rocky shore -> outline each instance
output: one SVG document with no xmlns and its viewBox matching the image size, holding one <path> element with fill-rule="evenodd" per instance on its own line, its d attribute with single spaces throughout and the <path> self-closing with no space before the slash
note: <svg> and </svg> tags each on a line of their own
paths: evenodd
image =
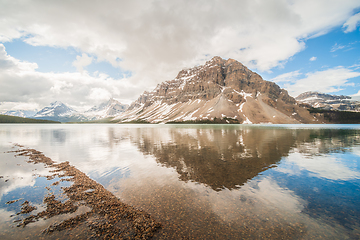
<svg viewBox="0 0 360 240">
<path fill-rule="evenodd" d="M 10 201 L 6 204 L 11 204 L 17 201 L 23 201 L 21 209 L 16 215 L 24 216 L 21 220 L 17 220 L 19 227 L 24 227 L 41 219 L 48 219 L 62 214 L 75 213 L 81 205 L 87 207 L 89 211 L 69 218 L 58 223 L 48 226 L 43 230 L 43 234 L 50 234 L 56 231 L 61 231 L 67 229 L 72 229 L 80 225 L 85 226 L 91 233 L 91 239 L 150 239 L 162 225 L 154 219 L 148 214 L 122 202 L 100 184 L 91 179 L 82 172 L 69 164 L 70 162 L 56 163 L 41 152 L 34 149 L 25 148 L 20 145 L 15 145 L 20 149 L 13 151 L 17 156 L 26 156 L 29 163 L 35 164 L 42 163 L 51 168 L 52 175 L 46 176 L 49 180 L 57 177 L 61 179 L 51 184 L 56 185 L 63 181 L 68 181 L 72 183 L 70 186 L 61 188 L 66 198 L 65 200 L 60 200 L 52 193 L 45 196 L 43 202 L 46 209 L 35 214 L 30 214 L 38 209 L 25 199 L 15 200 Z"/>
</svg>

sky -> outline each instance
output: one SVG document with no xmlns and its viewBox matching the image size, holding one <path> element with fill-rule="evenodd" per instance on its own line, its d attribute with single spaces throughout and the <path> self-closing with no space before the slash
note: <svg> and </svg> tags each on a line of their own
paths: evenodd
<svg viewBox="0 0 360 240">
<path fill-rule="evenodd" d="M 180 70 L 202 64 L 216 56 L 235 59 L 262 76 L 264 80 L 273 81 L 286 90 L 294 97 L 305 91 L 317 91 L 330 94 L 351 96 L 355 99 L 360 99 L 360 0 L 171 0 L 114 0 L 100 1 L 96 0 L 58 1 L 28 0 L 0 0 L 0 112 L 11 110 L 39 110 L 54 101 L 60 101 L 77 110 L 82 111 L 107 100 L 112 97 L 123 103 L 129 104 L 145 91 L 153 90 L 160 82 L 174 79 Z"/>
</svg>

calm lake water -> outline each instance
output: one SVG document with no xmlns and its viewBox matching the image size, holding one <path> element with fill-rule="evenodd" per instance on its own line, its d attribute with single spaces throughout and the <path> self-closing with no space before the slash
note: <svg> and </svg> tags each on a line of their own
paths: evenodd
<svg viewBox="0 0 360 240">
<path fill-rule="evenodd" d="M 73 229 L 47 235 L 40 232 L 49 225 L 69 218 L 69 213 L 48 219 L 41 219 L 24 227 L 16 227 L 21 215 L 16 215 L 25 199 L 39 210 L 44 209 L 43 198 L 51 191 L 61 195 L 61 187 L 71 184 L 65 182 L 57 186 L 50 186 L 57 179 L 47 180 L 45 176 L 51 171 L 42 164 L 27 163 L 24 156 L 15 157 L 15 153 L 9 151 L 16 150 L 15 143 L 41 151 L 55 162 L 69 162 L 116 196 L 123 202 L 148 213 L 163 225 L 153 239 L 329 239 L 360 239 L 360 125 L 258 125 L 254 126 L 230 125 L 119 125 L 61 124 L 53 125 L 1 124 L 0 132 L 0 239 L 53 239 L 86 238 L 90 236 L 86 224 Z M 5 203 L 17 199 L 21 200 L 11 204 Z"/>
</svg>

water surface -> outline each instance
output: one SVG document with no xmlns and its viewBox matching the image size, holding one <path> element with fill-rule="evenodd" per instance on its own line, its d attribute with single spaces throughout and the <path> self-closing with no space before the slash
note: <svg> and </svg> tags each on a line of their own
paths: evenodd
<svg viewBox="0 0 360 240">
<path fill-rule="evenodd" d="M 44 176 L 51 170 L 40 164 L 28 164 L 25 157 L 16 157 L 8 151 L 14 149 L 14 143 L 39 150 L 56 162 L 67 161 L 99 183 L 125 203 L 148 213 L 162 224 L 162 229 L 155 235 L 154 239 L 234 239 L 238 238 L 261 239 L 358 239 L 360 235 L 360 127 L 356 125 L 271 125 L 267 126 L 219 125 L 79 125 L 64 124 L 57 125 L 6 124 L 0 126 L 0 231 L 0 239 L 15 239 L 14 235 L 32 239 L 69 238 L 69 233 L 74 238 L 87 238 L 86 225 L 81 226 L 75 234 L 70 231 L 59 234 L 45 235 L 40 232 L 45 226 L 69 217 L 64 215 L 29 224 L 24 228 L 18 228 L 14 222 L 21 216 L 10 216 L 20 211 L 21 203 L 27 200 L 39 209 L 43 208 L 43 198 L 49 191 L 49 185 L 58 179 L 47 180 Z M 61 193 L 61 187 L 66 186 L 66 181 L 59 186 L 51 187 L 51 191 Z M 21 199 L 14 204 L 4 204 L 14 199 Z"/>
</svg>

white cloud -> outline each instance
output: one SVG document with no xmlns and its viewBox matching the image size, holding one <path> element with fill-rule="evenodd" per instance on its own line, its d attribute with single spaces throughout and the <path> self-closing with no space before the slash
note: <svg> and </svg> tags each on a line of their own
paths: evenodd
<svg viewBox="0 0 360 240">
<path fill-rule="evenodd" d="M 334 52 L 338 50 L 344 49 L 345 47 L 345 46 L 337 44 L 336 42 L 332 47 L 330 51 L 330 52 Z"/>
<path fill-rule="evenodd" d="M 284 87 L 288 90 L 289 94 L 295 97 L 304 92 L 309 91 L 317 91 L 325 93 L 330 93 L 339 91 L 345 86 L 349 86 L 348 80 L 360 76 L 360 72 L 357 72 L 350 69 L 339 66 L 339 67 L 332 68 L 322 71 L 311 72 L 306 74 L 304 78 L 299 78 L 304 75 L 302 74 L 298 71 L 291 72 L 280 75 L 271 80 L 277 82 L 285 82 Z"/>
<path fill-rule="evenodd" d="M 264 1 L 239 0 L 217 1 L 202 0 L 196 2 L 183 0 L 167 1 L 143 1 L 139 0 L 129 1 L 76 1 L 76 3 L 64 1 L 35 1 L 28 2 L 13 1 L 2 3 L 0 31 L 1 39 L 5 40 L 28 36 L 25 41 L 30 44 L 66 47 L 71 46 L 93 55 L 99 59 L 108 61 L 115 66 L 120 65 L 126 69 L 145 76 L 149 74 L 152 81 L 163 81 L 169 76 L 173 77 L 180 68 L 190 63 L 202 61 L 206 54 L 231 57 L 261 70 L 269 70 L 305 48 L 303 40 L 319 33 L 323 34 L 332 27 L 341 25 L 351 16 L 352 10 L 360 5 L 357 0 L 337 1 L 321 0 L 317 1 L 303 0 L 286 1 L 282 0 Z"/>
<path fill-rule="evenodd" d="M 360 13 L 358 13 L 352 16 L 344 23 L 343 28 L 347 28 L 343 31 L 346 33 L 352 32 L 352 31 L 356 30 L 357 27 L 360 23 Z"/>
<path fill-rule="evenodd" d="M 168 1 L 162 0 L 145 1 L 141 0 L 125 1 L 99 1 L 79 0 L 74 2 L 62 1 L 0 1 L 0 41 L 8 41 L 22 37 L 27 43 L 36 46 L 73 47 L 83 53 L 74 63 L 80 72 L 89 63 L 92 56 L 99 61 L 106 61 L 133 74 L 128 80 L 106 80 L 91 76 L 79 76 L 81 84 L 90 85 L 84 78 L 91 79 L 92 84 L 104 83 L 104 89 L 112 93 L 108 88 L 110 82 L 114 83 L 114 89 L 122 89 L 120 100 L 126 98 L 133 100 L 144 90 L 154 87 L 157 83 L 174 78 L 179 70 L 199 64 L 216 55 L 226 58 L 230 57 L 240 61 L 249 67 L 268 72 L 274 67 L 281 66 L 293 55 L 305 49 L 305 42 L 308 38 L 324 34 L 335 26 L 340 26 L 351 17 L 354 8 L 360 7 L 359 0 L 316 0 L 273 0 L 269 1 L 235 0 L 220 1 L 214 0 L 201 0 L 197 1 L 181 0 Z M 35 72 L 36 64 L 20 63 L 29 68 L 31 75 L 25 82 L 33 81 L 40 92 L 54 87 L 52 91 L 87 94 L 90 88 L 75 83 L 76 74 L 63 73 L 67 76 L 49 74 L 45 75 Z M 20 78 L 18 73 L 14 81 L 20 84 L 26 78 Z M 53 82 L 63 81 L 67 84 L 57 84 Z M 36 85 L 41 80 L 44 84 Z M 59 79 L 66 76 L 67 80 Z"/>
<path fill-rule="evenodd" d="M 8 110 L 39 110 L 39 106 L 37 103 L 33 102 L 3 102 L 5 103 L 0 103 L 0 114 L 1 112 L 5 112 Z"/>
<path fill-rule="evenodd" d="M 296 80 L 301 74 L 299 70 L 291 72 L 290 72 L 279 75 L 276 77 L 270 80 L 276 83 L 287 82 L 292 82 Z"/>
<path fill-rule="evenodd" d="M 351 96 L 353 100 L 360 101 L 360 89 L 358 92 L 352 95 L 349 96 Z"/>
<path fill-rule="evenodd" d="M 3 44 L 0 44 L 0 70 L 3 71 L 11 71 L 16 70 L 24 72 L 35 71 L 38 67 L 39 66 L 35 63 L 24 62 L 14 58 L 7 54 L 6 50 Z M 2 79 L 0 79 L 1 81 L 5 81 Z"/>
<path fill-rule="evenodd" d="M 314 56 L 310 58 L 309 61 L 314 61 L 318 58 Z"/>
<path fill-rule="evenodd" d="M 93 60 L 93 57 L 89 57 L 86 53 L 83 53 L 82 56 L 77 56 L 75 61 L 71 64 L 74 66 L 75 66 L 78 72 L 83 72 L 83 68 L 91 64 Z"/>
<path fill-rule="evenodd" d="M 112 95 L 108 90 L 101 88 L 91 88 L 90 93 L 88 97 L 89 99 L 94 100 L 98 100 L 103 101 L 107 100 L 112 97 Z"/>
<path fill-rule="evenodd" d="M 134 92 L 140 94 L 143 90 L 140 86 L 132 85 L 128 78 L 119 80 L 111 78 L 105 74 L 99 74 L 92 76 L 86 72 L 80 73 L 71 73 L 67 72 L 61 73 L 44 73 L 36 71 L 37 65 L 32 63 L 24 62 L 18 60 L 8 55 L 5 50 L 4 46 L 0 43 L 0 98 L 3 102 L 0 107 L 0 111 L 10 110 L 14 110 L 18 109 L 19 105 L 24 107 L 24 109 L 38 109 L 43 107 L 56 100 L 64 102 L 72 106 L 85 108 L 89 108 L 98 103 L 106 98 L 115 97 L 127 104 L 126 99 L 131 98 Z"/>
</svg>

